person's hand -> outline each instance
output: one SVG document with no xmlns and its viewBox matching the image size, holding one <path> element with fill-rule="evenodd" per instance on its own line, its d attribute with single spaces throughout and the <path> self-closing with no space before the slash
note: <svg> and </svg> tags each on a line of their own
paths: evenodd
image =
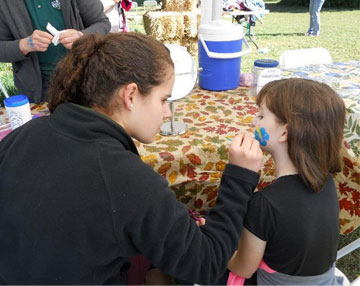
<svg viewBox="0 0 360 286">
<path fill-rule="evenodd" d="M 233 138 L 232 142 L 229 148 L 229 163 L 257 172 L 260 170 L 262 164 L 263 154 L 258 141 L 253 138 L 251 134 L 247 133 L 243 133 Z"/>
<path fill-rule="evenodd" d="M 83 36 L 83 33 L 74 29 L 66 29 L 61 32 L 59 39 L 60 42 L 65 48 L 70 49 L 72 48 L 73 43 L 81 37 Z"/>
<path fill-rule="evenodd" d="M 205 225 L 206 221 L 205 218 L 198 218 L 200 219 L 196 221 L 196 224 L 199 226 Z"/>
<path fill-rule="evenodd" d="M 153 269 L 148 270 L 145 277 L 144 282 L 145 285 L 171 285 L 171 277 L 160 270 L 161 269 L 155 268 L 151 268 Z"/>
<path fill-rule="evenodd" d="M 54 37 L 50 34 L 46 32 L 38 30 L 35 30 L 31 35 L 25 38 L 21 39 L 19 43 L 19 47 L 21 51 L 24 55 L 26 55 L 31 52 L 38 52 L 36 51 L 44 52 L 47 50 L 53 38 Z"/>
</svg>

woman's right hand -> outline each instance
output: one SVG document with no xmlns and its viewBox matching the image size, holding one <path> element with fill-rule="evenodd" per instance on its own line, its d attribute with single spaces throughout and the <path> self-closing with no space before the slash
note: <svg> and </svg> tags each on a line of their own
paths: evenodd
<svg viewBox="0 0 360 286">
<path fill-rule="evenodd" d="M 257 172 L 259 171 L 262 165 L 263 154 L 258 141 L 254 139 L 250 133 L 242 133 L 234 137 L 231 144 L 229 148 L 229 163 Z"/>
<path fill-rule="evenodd" d="M 24 38 L 20 40 L 19 45 L 21 52 L 25 55 L 26 55 L 31 52 L 38 52 L 36 51 L 44 52 L 47 50 L 53 38 L 54 37 L 50 34 L 46 32 L 38 30 L 36 30 L 28 37 Z"/>
<path fill-rule="evenodd" d="M 202 226 L 205 225 L 206 221 L 206 219 L 204 218 L 198 218 L 200 219 L 196 221 L 196 223 L 198 226 Z"/>
</svg>

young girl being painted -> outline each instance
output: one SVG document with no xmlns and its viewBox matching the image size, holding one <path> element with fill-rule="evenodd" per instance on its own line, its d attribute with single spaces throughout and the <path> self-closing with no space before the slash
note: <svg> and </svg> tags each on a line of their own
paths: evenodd
<svg viewBox="0 0 360 286">
<path fill-rule="evenodd" d="M 292 78 L 271 82 L 262 89 L 256 100 L 259 112 L 253 123 L 256 127 L 255 136 L 261 143 L 263 151 L 269 152 L 274 159 L 276 171 L 276 181 L 261 191 L 255 193 L 249 203 L 243 231 L 237 250 L 227 266 L 230 271 L 227 285 L 238 285 L 244 282 L 244 278 L 249 278 L 257 271 L 257 285 L 337 285 L 334 269 L 337 251 L 339 230 L 339 206 L 332 174 L 341 170 L 340 146 L 342 141 L 345 116 L 345 107 L 341 98 L 327 85 L 309 80 Z"/>
</svg>

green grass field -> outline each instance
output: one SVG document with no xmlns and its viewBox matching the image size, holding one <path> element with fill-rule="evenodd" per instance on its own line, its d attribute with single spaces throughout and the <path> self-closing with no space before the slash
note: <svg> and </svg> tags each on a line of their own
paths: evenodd
<svg viewBox="0 0 360 286">
<path fill-rule="evenodd" d="M 257 23 L 253 29 L 256 41 L 260 49 L 269 49 L 269 53 L 264 54 L 259 53 L 251 43 L 253 50 L 251 54 L 247 55 L 242 58 L 242 72 L 250 72 L 252 66 L 255 59 L 268 58 L 278 60 L 281 53 L 286 50 L 293 49 L 321 47 L 328 49 L 334 61 L 341 61 L 360 60 L 360 10 L 350 9 L 329 9 L 323 8 L 321 15 L 321 35 L 318 37 L 310 37 L 303 35 L 307 31 L 309 20 L 308 7 L 287 7 L 279 5 L 275 0 L 271 2 L 266 2 L 266 9 L 270 9 L 270 14 L 263 16 L 264 24 Z M 360 275 L 360 249 L 338 261 L 337 266 L 352 280 Z M 16 94 L 16 90 L 13 85 L 12 80 L 11 68 L 9 64 L 0 63 L 0 78 L 8 90 L 9 94 Z M 354 240 L 360 236 L 360 228 L 350 234 L 340 236 L 340 243 L 339 248 Z M 129 21 L 131 30 L 144 33 L 144 29 L 141 17 L 138 17 L 137 24 L 134 19 Z M 139 6 L 138 15 L 143 12 L 143 8 Z M 133 16 L 133 11 L 127 16 Z"/>
<path fill-rule="evenodd" d="M 360 10 L 348 10 L 339 11 L 331 10 L 324 10 L 321 14 L 321 35 L 318 37 L 311 37 L 303 35 L 308 30 L 309 18 L 308 10 L 301 7 L 284 7 L 273 4 L 268 4 L 266 8 L 270 9 L 270 14 L 264 16 L 263 20 L 265 24 L 256 23 L 254 30 L 256 41 L 260 49 L 267 48 L 271 51 L 266 54 L 260 54 L 255 50 L 249 56 L 245 56 L 242 62 L 242 71 L 248 71 L 251 69 L 254 59 L 263 58 L 279 59 L 281 53 L 286 50 L 295 49 L 321 47 L 326 48 L 330 53 L 334 61 L 346 61 L 360 59 Z"/>
</svg>

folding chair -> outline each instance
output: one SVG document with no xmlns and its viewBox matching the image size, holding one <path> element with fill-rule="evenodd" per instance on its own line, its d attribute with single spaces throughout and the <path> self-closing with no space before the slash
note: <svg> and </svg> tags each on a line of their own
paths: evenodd
<svg viewBox="0 0 360 286">
<path fill-rule="evenodd" d="M 130 20 L 135 20 L 135 24 L 137 28 L 138 25 L 138 21 L 140 17 L 143 17 L 139 15 L 138 14 L 138 3 L 136 1 L 132 1 L 132 5 L 130 10 L 127 14 L 127 19 Z"/>
<path fill-rule="evenodd" d="M 256 49 L 258 49 L 258 45 L 255 41 L 254 36 L 252 32 L 252 26 L 253 28 L 258 20 L 262 25 L 263 23 L 262 18 L 264 14 L 268 14 L 270 11 L 265 9 L 265 4 L 263 0 L 244 0 L 240 1 L 228 0 L 224 0 L 222 6 L 224 15 L 232 15 L 232 22 L 236 21 L 237 23 L 242 25 L 246 30 L 246 34 L 251 42 L 255 45 Z"/>
<path fill-rule="evenodd" d="M 145 0 L 143 3 L 144 9 L 145 11 L 154 10 L 152 9 L 157 9 L 157 1 L 153 0 Z"/>
<path fill-rule="evenodd" d="M 329 64 L 333 63 L 332 57 L 328 51 L 324 48 L 311 48 L 307 49 L 289 50 L 283 52 L 280 56 L 280 67 L 285 68 L 283 69 L 288 69 L 315 64 Z"/>
<path fill-rule="evenodd" d="M 134 10 L 135 10 L 136 16 L 138 12 L 138 3 L 136 1 L 132 1 L 131 11 Z"/>
</svg>

